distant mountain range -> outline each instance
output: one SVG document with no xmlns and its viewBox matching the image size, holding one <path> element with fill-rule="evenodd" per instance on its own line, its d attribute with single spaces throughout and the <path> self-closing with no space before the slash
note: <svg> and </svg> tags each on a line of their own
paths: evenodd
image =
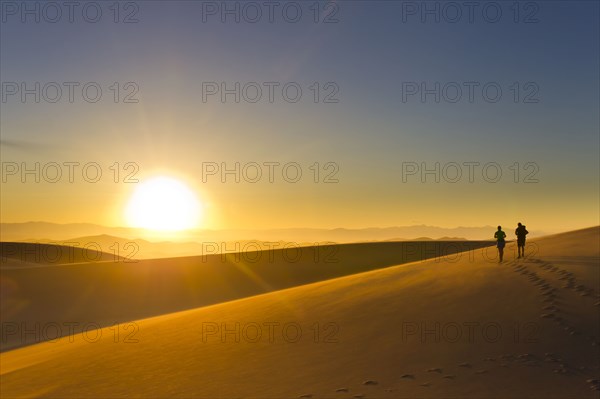
<svg viewBox="0 0 600 399">
<path fill-rule="evenodd" d="M 255 230 L 244 229 L 214 230 L 195 230 L 177 234 L 174 238 L 167 238 L 159 233 L 153 233 L 143 229 L 139 229 L 123 227 L 110 227 L 85 223 L 76 223 L 62 224 L 43 222 L 27 222 L 25 223 L 0 223 L 0 241 L 37 241 L 44 240 L 61 241 L 70 240 L 76 237 L 110 236 L 128 240 L 145 240 L 153 243 L 171 241 L 180 243 L 195 244 L 206 242 L 230 242 L 253 241 L 276 242 L 280 241 L 302 243 L 329 242 L 343 243 L 373 241 L 388 241 L 444 239 L 451 240 L 459 240 L 463 239 L 472 240 L 492 239 L 496 226 L 446 228 L 433 226 L 420 225 L 399 227 L 351 229 L 342 228 L 330 229 L 306 228 L 298 228 Z M 530 231 L 529 237 L 545 235 L 544 231 Z"/>
</svg>

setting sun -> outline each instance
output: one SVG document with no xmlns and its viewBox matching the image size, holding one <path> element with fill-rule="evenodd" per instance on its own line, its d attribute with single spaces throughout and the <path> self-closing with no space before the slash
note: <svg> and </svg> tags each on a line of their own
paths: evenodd
<svg viewBox="0 0 600 399">
<path fill-rule="evenodd" d="M 194 192 L 181 181 L 168 177 L 160 176 L 140 183 L 128 203 L 125 213 L 129 226 L 164 231 L 178 231 L 197 227 L 201 213 L 201 206 Z"/>
</svg>

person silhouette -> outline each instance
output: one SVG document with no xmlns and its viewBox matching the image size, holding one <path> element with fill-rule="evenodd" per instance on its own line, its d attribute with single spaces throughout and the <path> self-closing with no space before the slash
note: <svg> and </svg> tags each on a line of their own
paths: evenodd
<svg viewBox="0 0 600 399">
<path fill-rule="evenodd" d="M 505 245 L 505 239 L 506 235 L 502 230 L 501 226 L 498 226 L 498 228 L 494 235 L 494 239 L 495 237 L 497 241 L 497 246 L 499 254 L 499 263 L 503 261 L 503 252 Z"/>
<path fill-rule="evenodd" d="M 517 236 L 518 258 L 525 257 L 525 246 L 526 236 L 528 233 L 525 226 L 523 225 L 519 222 L 517 227 L 515 231 L 515 235 Z"/>
</svg>

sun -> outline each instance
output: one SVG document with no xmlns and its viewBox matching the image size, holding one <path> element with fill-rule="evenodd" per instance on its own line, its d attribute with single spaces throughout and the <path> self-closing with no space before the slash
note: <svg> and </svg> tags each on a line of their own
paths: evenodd
<svg viewBox="0 0 600 399">
<path fill-rule="evenodd" d="M 179 231 L 197 227 L 201 214 L 201 205 L 193 191 L 184 183 L 171 177 L 159 176 L 139 183 L 128 203 L 125 211 L 125 215 L 129 226 L 161 231 Z"/>
</svg>

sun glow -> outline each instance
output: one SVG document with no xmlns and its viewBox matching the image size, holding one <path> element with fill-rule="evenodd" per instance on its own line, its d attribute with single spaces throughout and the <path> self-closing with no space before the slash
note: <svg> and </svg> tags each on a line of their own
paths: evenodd
<svg viewBox="0 0 600 399">
<path fill-rule="evenodd" d="M 161 231 L 179 231 L 198 227 L 201 215 L 201 205 L 194 192 L 181 181 L 168 177 L 161 176 L 152 178 L 139 184 L 128 203 L 125 214 L 129 226 Z"/>
</svg>

